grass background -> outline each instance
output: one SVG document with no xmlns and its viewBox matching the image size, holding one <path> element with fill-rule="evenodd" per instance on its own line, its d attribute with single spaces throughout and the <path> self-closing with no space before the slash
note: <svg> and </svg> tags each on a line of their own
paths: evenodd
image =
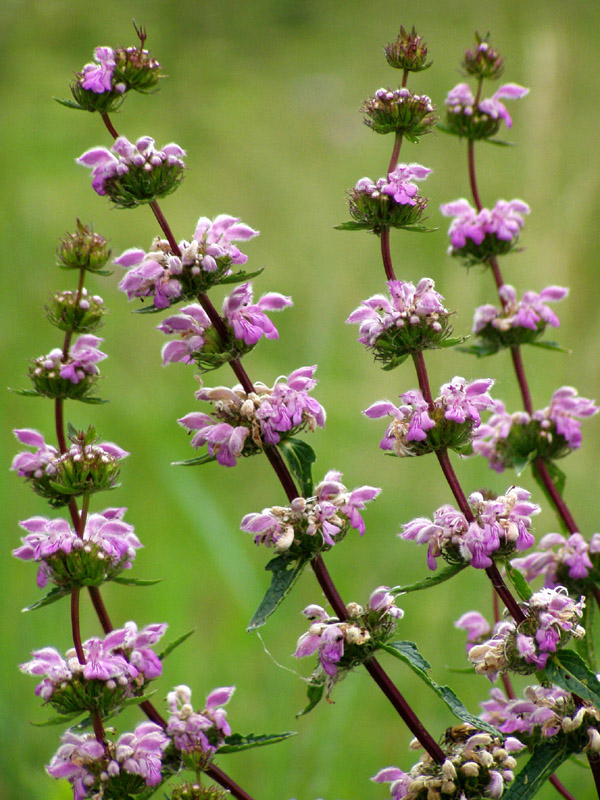
<svg viewBox="0 0 600 800">
<path fill-rule="evenodd" d="M 6 386 L 24 387 L 27 361 L 58 344 L 57 332 L 44 321 L 42 308 L 51 290 L 69 287 L 71 276 L 54 268 L 55 241 L 79 217 L 110 239 L 115 255 L 132 246 L 147 247 L 157 230 L 148 210 L 114 211 L 90 189 L 89 174 L 73 162 L 87 147 L 110 144 L 98 117 L 66 110 L 50 98 L 68 96 L 68 82 L 99 44 L 133 44 L 132 17 L 149 29 L 148 45 L 170 75 L 157 96 L 128 98 L 114 124 L 131 139 L 150 132 L 159 145 L 174 140 L 188 151 L 186 180 L 180 190 L 162 204 L 177 238 L 191 237 L 198 216 L 231 212 L 262 232 L 247 248 L 250 268 L 267 267 L 255 290 L 291 293 L 296 306 L 275 318 L 281 341 L 263 344 L 245 360 L 250 376 L 268 382 L 304 364 L 319 363 L 317 396 L 329 412 L 327 428 L 309 439 L 318 454 L 315 476 L 338 467 L 350 487 L 370 482 L 384 491 L 367 513 L 364 539 L 352 534 L 326 560 L 344 598 L 364 602 L 375 585 L 403 583 L 426 574 L 424 550 L 394 538 L 401 523 L 451 500 L 433 459 L 390 460 L 377 449 L 382 427 L 359 413 L 372 402 L 416 386 L 410 365 L 388 374 L 375 368 L 344 320 L 362 299 L 384 288 L 376 238 L 332 229 L 348 217 L 343 194 L 363 174 L 376 178 L 385 172 L 393 142 L 362 126 L 358 109 L 363 98 L 398 79 L 383 59 L 381 46 L 395 37 L 400 24 L 415 25 L 428 42 L 434 67 L 410 80 L 412 88 L 428 93 L 438 105 L 460 77 L 458 63 L 475 30 L 489 31 L 507 61 L 504 79 L 531 87 L 529 97 L 511 105 L 514 148 L 478 147 L 477 158 L 483 202 L 522 197 L 533 207 L 522 240 L 526 250 L 503 261 L 504 276 L 521 291 L 554 283 L 571 286 L 571 296 L 560 305 L 560 343 L 574 350 L 570 356 L 533 350 L 524 353 L 537 407 L 545 406 L 557 386 L 573 383 L 585 397 L 598 395 L 598 122 L 597 38 L 600 6 L 592 3 L 523 2 L 368 0 L 362 2 L 279 0 L 104 1 L 102 5 L 64 0 L 5 0 L 0 12 L 3 127 L 1 237 L 4 272 L 0 341 Z M 238 686 L 227 711 L 234 731 L 298 731 L 299 736 L 276 747 L 221 758 L 218 763 L 258 799 L 385 798 L 386 790 L 367 781 L 379 768 L 392 764 L 410 768 L 409 735 L 363 670 L 351 676 L 309 716 L 296 721 L 310 664 L 289 658 L 304 625 L 299 609 L 321 597 L 310 572 L 259 636 L 245 634 L 245 626 L 266 588 L 265 555 L 238 528 L 243 514 L 284 500 L 266 459 L 247 459 L 232 471 L 212 465 L 192 471 L 171 467 L 169 462 L 193 455 L 175 419 L 196 408 L 192 372 L 179 364 L 162 369 L 154 318 L 136 316 L 116 288 L 117 275 L 88 283 L 112 308 L 103 332 L 110 357 L 102 366 L 104 407 L 69 404 L 66 416 L 78 427 L 94 423 L 102 435 L 132 452 L 122 472 L 123 488 L 94 500 L 94 510 L 123 504 L 145 547 L 136 560 L 135 576 L 164 578 L 160 587 L 133 590 L 109 585 L 102 592 L 115 625 L 134 617 L 139 625 L 168 620 L 172 639 L 196 625 L 196 635 L 170 657 L 156 686 L 158 702 L 174 684 L 189 683 L 198 706 L 216 685 Z M 44 778 L 42 767 L 56 749 L 60 728 L 33 728 L 30 723 L 47 717 L 33 694 L 34 682 L 15 669 L 36 647 L 69 647 L 68 607 L 62 603 L 24 616 L 19 611 L 38 597 L 33 568 L 10 557 L 20 538 L 16 520 L 48 512 L 42 501 L 7 473 L 0 502 L 6 541 L 1 557 L 3 584 L 0 732 L 0 797 L 48 800 L 69 797 L 68 784 Z M 401 158 L 434 168 L 422 190 L 430 199 L 430 222 L 441 230 L 426 236 L 399 232 L 391 238 L 396 271 L 403 280 L 431 276 L 456 315 L 456 332 L 467 333 L 474 306 L 494 300 L 490 275 L 465 271 L 446 257 L 446 225 L 438 204 L 468 194 L 465 145 L 441 134 L 404 147 Z M 447 671 L 464 665 L 464 637 L 451 623 L 468 608 L 490 609 L 490 591 L 484 575 L 474 570 L 427 594 L 404 597 L 400 638 L 418 639 L 439 683 L 451 681 L 473 711 L 488 692 L 487 680 Z M 598 419 L 585 423 L 584 449 L 568 458 L 567 498 L 585 535 L 596 532 Z M 515 410 L 519 401 L 507 354 L 481 362 L 445 351 L 428 357 L 433 388 L 457 374 L 470 378 L 493 374 L 496 394 Z M 12 427 L 35 427 L 52 439 L 52 404 L 7 393 L 2 404 L 5 465 L 15 452 Z M 455 721 L 401 664 L 388 669 L 435 736 Z M 479 460 L 456 463 L 466 491 L 486 486 L 501 493 L 515 477 L 491 474 Z M 580 800 L 594 796 L 589 774 L 569 763 L 559 772 Z M 556 529 L 555 517 L 547 509 L 535 520 L 539 536 Z M 98 624 L 84 602 L 83 637 L 98 634 Z M 224 368 L 206 383 L 232 383 Z M 121 720 L 130 727 L 139 719 L 133 711 Z M 535 492 L 529 474 L 518 480 Z M 556 796 L 547 785 L 540 798 Z"/>
</svg>

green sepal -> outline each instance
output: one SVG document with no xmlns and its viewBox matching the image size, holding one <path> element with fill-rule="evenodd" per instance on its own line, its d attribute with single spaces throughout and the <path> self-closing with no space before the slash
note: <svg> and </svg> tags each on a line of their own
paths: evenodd
<svg viewBox="0 0 600 800">
<path fill-rule="evenodd" d="M 22 613 L 38 609 L 51 604 L 70 594 L 69 590 L 62 587 L 55 587 L 46 595 L 32 604 L 22 609 Z"/>
<path fill-rule="evenodd" d="M 504 561 L 507 576 L 513 587 L 519 596 L 523 601 L 528 602 L 533 593 L 531 588 L 522 574 L 522 573 L 513 567 L 508 559 Z"/>
<path fill-rule="evenodd" d="M 429 576 L 421 580 L 411 584 L 395 587 L 390 591 L 396 595 L 426 589 L 446 581 L 467 567 L 467 564 L 451 564 Z"/>
<path fill-rule="evenodd" d="M 565 739 L 559 735 L 543 740 L 534 747 L 531 757 L 502 796 L 503 800 L 528 800 L 535 795 L 543 784 L 571 754 Z"/>
<path fill-rule="evenodd" d="M 304 709 L 296 713 L 296 718 L 304 715 L 308 713 L 319 703 L 323 696 L 325 689 L 325 683 L 308 683 L 307 696 L 309 701 Z"/>
<path fill-rule="evenodd" d="M 596 655 L 594 645 L 595 634 L 594 627 L 594 621 L 596 609 L 596 603 L 594 595 L 591 593 L 586 595 L 581 622 L 582 626 L 586 630 L 585 636 L 576 642 L 575 647 L 576 651 L 595 673 L 598 673 Z"/>
<path fill-rule="evenodd" d="M 158 656 L 161 661 L 165 659 L 169 654 L 184 642 L 192 635 L 196 632 L 196 628 L 194 628 L 182 635 L 169 644 Z"/>
<path fill-rule="evenodd" d="M 535 341 L 527 343 L 533 346 L 540 348 L 545 349 L 562 352 L 568 354 L 572 352 L 569 348 L 564 347 L 560 345 L 556 342 L 548 341 Z"/>
<path fill-rule="evenodd" d="M 65 106 L 65 107 L 77 110 L 85 111 L 89 110 L 74 101 L 66 99 L 62 99 L 55 97 L 52 98 L 61 105 Z"/>
<path fill-rule="evenodd" d="M 278 447 L 282 453 L 293 475 L 297 480 L 301 489 L 302 496 L 307 497 L 311 497 L 313 493 L 312 464 L 316 461 L 316 455 L 312 447 L 303 440 L 294 438 L 288 438 L 279 442 Z"/>
<path fill-rule="evenodd" d="M 257 735 L 253 734 L 243 735 L 238 733 L 225 737 L 225 744 L 218 748 L 219 755 L 246 750 L 253 748 L 274 744 L 285 740 L 297 734 L 294 732 L 286 732 L 278 734 L 269 734 Z"/>
<path fill-rule="evenodd" d="M 205 455 L 193 458 L 188 460 L 171 462 L 171 465 L 176 466 L 194 466 L 209 463 L 216 460 L 216 455 L 205 454 Z"/>
<path fill-rule="evenodd" d="M 470 713 L 451 688 L 447 686 L 440 686 L 427 674 L 431 666 L 418 650 L 417 645 L 409 641 L 397 641 L 382 645 L 378 648 L 405 662 L 443 701 L 454 715 L 463 722 L 470 724 L 480 730 L 485 730 L 502 739 L 502 734 L 498 732 L 496 728 Z"/>
<path fill-rule="evenodd" d="M 164 579 L 151 579 L 131 578 L 120 576 L 118 576 L 111 579 L 112 581 L 123 585 L 132 586 L 138 586 L 142 587 L 147 586 L 151 586 L 160 583 Z"/>
<path fill-rule="evenodd" d="M 303 558 L 292 561 L 284 555 L 279 555 L 267 563 L 265 569 L 272 572 L 271 583 L 260 604 L 246 628 L 247 632 L 252 632 L 266 623 L 267 619 L 278 607 L 291 590 L 303 571 L 309 559 Z"/>
<path fill-rule="evenodd" d="M 30 721 L 30 724 L 35 727 L 43 727 L 59 725 L 65 725 L 82 716 L 82 711 L 76 711 L 68 714 L 61 714 L 52 717 L 45 721 L 39 722 Z"/>
<path fill-rule="evenodd" d="M 545 672 L 550 680 L 564 690 L 574 693 L 584 700 L 588 700 L 600 711 L 600 682 L 596 676 L 589 668 L 579 654 L 571 650 L 562 650 L 549 659 L 545 668 Z"/>
</svg>

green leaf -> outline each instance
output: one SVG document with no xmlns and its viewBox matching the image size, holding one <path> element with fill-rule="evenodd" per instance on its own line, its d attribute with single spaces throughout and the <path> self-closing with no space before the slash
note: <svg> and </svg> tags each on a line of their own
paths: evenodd
<svg viewBox="0 0 600 800">
<path fill-rule="evenodd" d="M 56 97 L 52 97 L 56 102 L 66 107 L 71 108 L 76 110 L 87 111 L 84 107 L 73 101 L 68 99 L 61 99 Z"/>
<path fill-rule="evenodd" d="M 278 445 L 293 475 L 298 481 L 304 497 L 311 497 L 313 492 L 312 465 L 316 460 L 316 456 L 314 451 L 311 446 L 301 439 L 289 438 L 281 441 Z"/>
<path fill-rule="evenodd" d="M 423 225 L 408 225 L 404 226 L 398 226 L 400 229 L 412 232 L 427 233 L 432 233 L 440 229 L 437 227 L 430 227 Z"/>
<path fill-rule="evenodd" d="M 325 687 L 324 683 L 319 683 L 317 684 L 308 684 L 307 695 L 309 701 L 306 707 L 302 710 L 296 713 L 296 718 L 304 715 L 310 712 L 319 702 L 321 700 L 324 693 Z"/>
<path fill-rule="evenodd" d="M 450 337 L 441 342 L 439 346 L 441 348 L 452 348 L 457 346 L 461 344 L 467 340 L 470 336 L 464 336 L 460 337 Z"/>
<path fill-rule="evenodd" d="M 452 713 L 460 720 L 476 727 L 481 730 L 485 730 L 497 736 L 503 737 L 495 728 L 469 712 L 450 687 L 438 685 L 428 674 L 430 665 L 420 653 L 415 643 L 404 641 L 398 641 L 383 645 L 379 648 L 405 662 L 444 702 Z"/>
<path fill-rule="evenodd" d="M 556 736 L 544 740 L 535 746 L 531 757 L 502 796 L 503 800 L 528 800 L 536 794 L 542 785 L 570 755 L 563 737 Z"/>
<path fill-rule="evenodd" d="M 364 222 L 354 221 L 348 221 L 333 227 L 337 230 L 347 230 L 351 231 L 362 230 L 372 230 L 372 225 L 368 223 Z"/>
<path fill-rule="evenodd" d="M 537 456 L 537 451 L 535 450 L 528 454 L 524 455 L 515 454 L 512 458 L 514 468 L 517 476 L 520 476 L 527 468 Z"/>
<path fill-rule="evenodd" d="M 26 389 L 15 389 L 8 387 L 11 392 L 17 395 L 27 397 L 44 397 L 46 396 L 34 390 Z"/>
<path fill-rule="evenodd" d="M 82 403 L 93 404 L 101 404 L 108 403 L 109 401 L 97 397 L 93 397 L 83 396 L 85 397 L 72 398 Z"/>
<path fill-rule="evenodd" d="M 297 732 L 285 732 L 278 734 L 269 734 L 259 735 L 251 734 L 245 735 L 237 734 L 233 734 L 225 738 L 225 744 L 218 749 L 219 755 L 246 750 L 257 747 L 265 746 L 283 741 L 295 735 Z"/>
<path fill-rule="evenodd" d="M 264 267 L 252 272 L 239 271 L 231 275 L 219 280 L 219 285 L 223 285 L 237 283 L 249 280 L 261 274 L 264 270 Z"/>
<path fill-rule="evenodd" d="M 517 144 L 512 142 L 502 140 L 487 138 L 482 140 L 491 144 L 499 146 L 508 147 L 513 147 Z"/>
<path fill-rule="evenodd" d="M 132 313 L 139 314 L 152 314 L 159 313 L 165 311 L 169 309 L 174 305 L 182 301 L 178 300 L 176 302 L 171 304 L 165 308 L 157 308 L 153 303 L 134 309 L 133 309 Z"/>
<path fill-rule="evenodd" d="M 576 650 L 583 659 L 596 674 L 598 671 L 594 643 L 595 635 L 594 622 L 596 607 L 595 596 L 591 593 L 586 595 L 585 604 L 581 624 L 584 628 L 586 632 L 585 636 L 576 642 L 575 646 Z"/>
<path fill-rule="evenodd" d="M 513 567 L 507 558 L 504 563 L 507 575 L 513 587 L 524 602 L 528 602 L 533 592 L 526 580 L 521 572 Z"/>
<path fill-rule="evenodd" d="M 528 343 L 531 345 L 540 348 L 562 352 L 568 354 L 572 352 L 571 350 L 562 346 L 555 342 L 547 341 L 534 341 Z"/>
<path fill-rule="evenodd" d="M 581 698 L 590 702 L 600 710 L 600 682 L 594 673 L 587 666 L 579 654 L 574 651 L 564 650 L 558 652 L 548 660 L 545 669 L 548 678 L 561 688 L 576 694 Z"/>
<path fill-rule="evenodd" d="M 112 578 L 112 581 L 123 585 L 132 586 L 151 586 L 160 583 L 164 579 L 147 579 L 131 578 L 120 576 Z"/>
<path fill-rule="evenodd" d="M 395 587 L 391 590 L 393 594 L 405 593 L 427 589 L 438 584 L 445 582 L 461 571 L 466 568 L 467 564 L 454 564 L 448 566 L 417 582 L 397 587 Z"/>
<path fill-rule="evenodd" d="M 54 587 L 47 595 L 30 605 L 22 609 L 22 612 L 28 612 L 51 604 L 70 594 L 69 590 L 59 587 Z"/>
<path fill-rule="evenodd" d="M 216 455 L 205 454 L 205 455 L 193 458 L 188 460 L 171 462 L 171 465 L 178 466 L 194 466 L 209 463 L 216 460 Z"/>
<path fill-rule="evenodd" d="M 266 623 L 267 618 L 276 610 L 295 584 L 308 562 L 307 558 L 291 561 L 283 555 L 274 558 L 264 568 L 272 572 L 271 583 L 264 596 L 258 608 L 247 626 L 247 632 L 252 632 Z"/>
<path fill-rule="evenodd" d="M 31 725 L 37 727 L 43 727 L 59 725 L 64 725 L 82 716 L 82 711 L 76 711 L 68 714 L 61 714 L 52 717 L 47 720 L 40 722 L 30 722 Z"/>
<path fill-rule="evenodd" d="M 450 135 L 459 136 L 457 132 L 442 122 L 438 122 L 435 126 L 437 130 Z"/>
<path fill-rule="evenodd" d="M 196 628 L 194 628 L 182 635 L 168 645 L 158 656 L 161 661 L 165 659 L 169 654 L 185 641 L 192 635 L 196 632 Z"/>
<path fill-rule="evenodd" d="M 496 354 L 501 348 L 495 343 L 491 344 L 474 344 L 462 347 L 457 347 L 458 351 L 468 354 L 474 355 L 479 358 L 481 358 Z"/>
</svg>

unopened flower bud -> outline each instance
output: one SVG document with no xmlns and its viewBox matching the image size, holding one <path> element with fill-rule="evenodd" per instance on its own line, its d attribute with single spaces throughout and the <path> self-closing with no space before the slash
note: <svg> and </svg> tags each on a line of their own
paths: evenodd
<svg viewBox="0 0 600 800">
<path fill-rule="evenodd" d="M 77 230 L 73 233 L 68 233 L 61 239 L 57 250 L 58 266 L 64 269 L 76 269 L 107 274 L 101 271 L 110 257 L 111 252 L 104 237 L 94 232 L 92 226 L 83 225 L 77 218 Z"/>
<path fill-rule="evenodd" d="M 421 37 L 417 35 L 414 25 L 409 34 L 402 26 L 398 37 L 395 42 L 388 44 L 384 49 L 385 54 L 389 65 L 394 68 L 410 71 L 421 71 L 426 69 L 430 66 L 432 62 L 426 63 L 427 59 L 427 46 Z"/>
<path fill-rule="evenodd" d="M 483 39 L 477 31 L 475 34 L 475 46 L 471 49 L 466 50 L 462 66 L 468 74 L 475 75 L 481 78 L 498 79 L 504 71 L 503 60 L 496 49 L 491 46 L 488 42 L 489 33 Z"/>
</svg>

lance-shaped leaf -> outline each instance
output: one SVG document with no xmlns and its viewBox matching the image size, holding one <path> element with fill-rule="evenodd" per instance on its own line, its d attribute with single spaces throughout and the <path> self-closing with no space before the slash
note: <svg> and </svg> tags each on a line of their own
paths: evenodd
<svg viewBox="0 0 600 800">
<path fill-rule="evenodd" d="M 600 682 L 596 676 L 585 663 L 579 654 L 573 651 L 564 650 L 558 652 L 547 662 L 545 671 L 549 679 L 560 687 L 577 695 L 584 700 L 591 702 L 600 711 Z"/>
<path fill-rule="evenodd" d="M 283 741 L 295 735 L 297 732 L 283 732 L 285 733 L 260 735 L 250 734 L 245 735 L 239 734 L 233 734 L 225 738 L 225 744 L 218 749 L 219 756 L 225 754 L 273 744 Z"/>
<path fill-rule="evenodd" d="M 307 497 L 312 496 L 313 490 L 312 469 L 312 465 L 316 460 L 316 456 L 311 446 L 301 439 L 289 438 L 280 442 L 278 446 L 284 457 L 290 470 L 300 486 L 302 496 Z"/>
<path fill-rule="evenodd" d="M 466 568 L 467 564 L 452 564 L 417 582 L 401 586 L 395 587 L 391 590 L 393 594 L 405 593 L 427 589 L 438 584 L 445 582 L 461 571 Z"/>
<path fill-rule="evenodd" d="M 534 341 L 528 343 L 532 345 L 539 348 L 557 351 L 569 354 L 573 351 L 560 345 L 556 342 L 550 341 Z"/>
<path fill-rule="evenodd" d="M 221 285 L 238 283 L 250 280 L 259 275 L 264 271 L 264 267 L 252 272 L 240 271 L 236 272 L 229 276 L 223 278 L 219 280 L 219 284 Z"/>
<path fill-rule="evenodd" d="M 53 603 L 70 594 L 69 591 L 61 587 L 54 587 L 47 595 L 30 605 L 22 609 L 23 612 L 31 611 Z"/>
<path fill-rule="evenodd" d="M 123 575 L 112 578 L 112 581 L 123 585 L 132 586 L 138 586 L 142 587 L 147 586 L 151 586 L 160 583 L 164 579 L 146 579 L 123 577 Z"/>
<path fill-rule="evenodd" d="M 304 709 L 296 713 L 296 717 L 302 716 L 310 712 L 319 702 L 322 698 L 325 690 L 325 683 L 309 683 L 307 691 L 308 703 Z"/>
<path fill-rule="evenodd" d="M 578 653 L 594 672 L 598 673 L 594 643 L 595 635 L 594 630 L 594 626 L 596 607 L 596 602 L 593 594 L 587 594 L 581 624 L 587 633 L 581 639 L 577 641 L 575 646 Z"/>
<path fill-rule="evenodd" d="M 44 727 L 58 725 L 65 725 L 82 716 L 82 711 L 76 711 L 69 714 L 62 714 L 52 717 L 47 720 L 40 722 L 30 722 L 30 724 L 36 727 Z"/>
<path fill-rule="evenodd" d="M 503 738 L 496 728 L 470 713 L 450 687 L 438 685 L 428 674 L 430 666 L 426 659 L 420 653 L 415 643 L 408 641 L 395 641 L 381 646 L 380 648 L 404 662 L 438 695 L 457 718 L 481 730 L 485 730 L 499 737 Z"/>
<path fill-rule="evenodd" d="M 533 593 L 531 588 L 520 571 L 514 568 L 508 559 L 505 562 L 506 574 L 514 588 L 523 601 L 528 602 Z"/>
<path fill-rule="evenodd" d="M 168 645 L 158 656 L 161 661 L 165 659 L 171 652 L 179 646 L 191 636 L 195 633 L 196 629 L 195 628 L 182 635 Z"/>
<path fill-rule="evenodd" d="M 187 460 L 183 461 L 179 461 L 171 462 L 171 465 L 178 466 L 194 466 L 212 462 L 216 460 L 216 455 L 203 454 L 204 455 Z"/>
<path fill-rule="evenodd" d="M 269 561 L 265 568 L 272 572 L 271 583 L 264 596 L 258 608 L 247 626 L 247 631 L 251 632 L 264 625 L 267 619 L 278 607 L 297 581 L 308 562 L 306 558 L 291 560 L 284 555 L 280 555 Z"/>
<path fill-rule="evenodd" d="M 560 736 L 554 736 L 541 742 L 535 746 L 531 757 L 502 796 L 503 800 L 528 800 L 536 794 L 542 785 L 571 754 L 564 737 Z"/>
</svg>

